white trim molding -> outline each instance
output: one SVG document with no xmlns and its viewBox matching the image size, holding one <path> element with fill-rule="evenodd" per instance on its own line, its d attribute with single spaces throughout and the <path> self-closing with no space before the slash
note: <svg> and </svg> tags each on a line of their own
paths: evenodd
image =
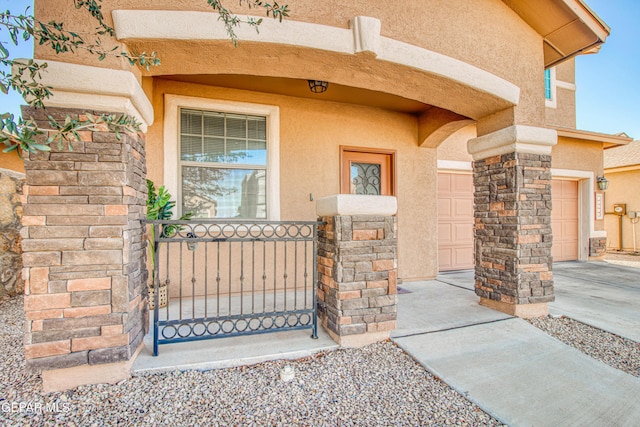
<svg viewBox="0 0 640 427">
<path fill-rule="evenodd" d="M 271 19 L 265 20 L 261 23 L 259 34 L 248 26 L 241 26 L 235 30 L 239 40 L 260 43 L 268 43 L 295 46 L 353 55 L 366 52 L 380 60 L 416 69 L 432 75 L 448 79 L 455 83 L 492 96 L 497 100 L 496 108 L 502 109 L 517 105 L 520 97 L 520 88 L 512 83 L 477 67 L 457 59 L 413 45 L 385 37 L 380 34 L 381 27 L 379 19 L 363 16 L 352 18 L 350 30 L 331 26 L 291 20 L 280 22 Z M 228 40 L 228 35 L 217 13 L 210 12 L 147 10 L 114 10 L 112 14 L 116 33 L 118 40 L 162 39 L 167 40 Z"/>
<path fill-rule="evenodd" d="M 141 128 L 144 133 L 154 120 L 154 113 L 152 105 L 143 90 L 140 84 L 132 72 L 54 61 L 48 61 L 36 60 L 41 64 L 46 62 L 47 66 L 41 73 L 41 83 L 52 88 L 52 96 L 44 101 L 45 106 L 49 107 L 72 108 L 123 113 L 135 117 L 141 124 Z"/>
<path fill-rule="evenodd" d="M 438 172 L 443 172 L 450 171 L 459 172 L 463 171 L 467 172 L 473 172 L 473 166 L 471 162 L 461 161 L 441 160 L 437 160 L 437 166 Z"/>
<path fill-rule="evenodd" d="M 321 198 L 316 201 L 316 212 L 319 217 L 341 215 L 345 216 L 360 215 L 368 215 L 389 216 L 397 214 L 397 198 L 392 196 L 358 195 L 352 194 L 339 194 Z"/>
<path fill-rule="evenodd" d="M 279 150 L 280 142 L 280 122 L 279 107 L 275 106 L 213 99 L 166 94 L 164 98 L 164 183 L 169 193 L 180 196 L 179 173 L 180 162 L 179 155 L 179 109 L 183 107 L 200 110 L 216 111 L 240 114 L 265 116 L 267 121 L 267 219 L 271 221 L 280 221 L 280 168 L 279 164 L 280 158 Z M 180 217 L 181 203 L 177 203 L 177 210 Z"/>
<path fill-rule="evenodd" d="M 479 160 L 498 155 L 514 152 L 536 154 L 550 155 L 553 146 L 557 144 L 557 134 L 555 130 L 544 128 L 521 125 L 514 125 L 476 138 L 470 139 L 467 144 L 468 151 L 472 156 L 474 160 Z"/>
</svg>

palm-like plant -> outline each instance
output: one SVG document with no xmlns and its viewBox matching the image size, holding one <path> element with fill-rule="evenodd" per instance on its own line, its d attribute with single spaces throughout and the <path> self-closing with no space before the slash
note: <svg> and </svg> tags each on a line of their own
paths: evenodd
<svg viewBox="0 0 640 427">
<path fill-rule="evenodd" d="M 164 185 L 156 190 L 155 184 L 151 180 L 146 179 L 148 192 L 147 205 L 147 220 L 171 220 L 173 215 L 172 210 L 175 206 L 176 202 L 171 200 L 171 194 L 165 189 Z M 155 253 L 157 249 L 155 245 L 155 227 L 152 226 L 148 234 L 148 241 L 149 255 L 151 260 L 152 274 L 152 286 L 155 286 Z M 181 226 L 169 225 L 164 225 L 161 229 L 161 236 L 168 237 L 178 232 Z M 182 215 L 178 220 L 189 220 L 193 216 L 193 212 L 189 212 Z"/>
</svg>

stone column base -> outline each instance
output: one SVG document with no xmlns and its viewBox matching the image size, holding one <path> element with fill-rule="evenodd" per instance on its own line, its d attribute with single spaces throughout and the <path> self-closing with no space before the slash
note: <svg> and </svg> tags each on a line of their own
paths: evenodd
<svg viewBox="0 0 640 427">
<path fill-rule="evenodd" d="M 84 385 L 109 383 L 114 384 L 131 377 L 131 369 L 134 362 L 141 351 L 144 347 L 144 343 L 141 343 L 129 361 L 95 365 L 82 365 L 69 368 L 57 369 L 43 371 L 41 375 L 43 391 L 47 393 L 63 391 L 75 388 Z"/>
<path fill-rule="evenodd" d="M 486 298 L 480 297 L 480 305 L 514 316 L 526 319 L 547 316 L 549 315 L 548 303 L 518 304 L 513 304 L 491 300 Z"/>
<path fill-rule="evenodd" d="M 333 340 L 342 347 L 349 348 L 357 348 L 366 346 L 378 342 L 388 340 L 390 337 L 390 331 L 368 332 L 366 334 L 348 335 L 338 335 L 326 328 L 325 329 Z"/>
</svg>

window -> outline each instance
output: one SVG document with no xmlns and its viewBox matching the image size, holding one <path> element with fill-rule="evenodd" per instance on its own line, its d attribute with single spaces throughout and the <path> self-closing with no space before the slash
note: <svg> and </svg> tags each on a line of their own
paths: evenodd
<svg viewBox="0 0 640 427">
<path fill-rule="evenodd" d="M 375 195 L 395 195 L 395 190 L 394 186 L 395 178 L 395 152 L 391 150 L 364 149 L 356 147 L 343 147 L 341 149 L 341 193 L 346 194 Z"/>
<path fill-rule="evenodd" d="M 545 99 L 550 100 L 552 99 L 551 77 L 551 69 L 546 69 L 544 72 L 545 93 Z"/>
<path fill-rule="evenodd" d="M 166 95 L 165 116 L 165 185 L 178 199 L 178 213 L 193 212 L 195 218 L 265 220 L 279 220 L 279 204 L 277 168 L 278 138 L 278 109 L 275 107 Z"/>
<path fill-rule="evenodd" d="M 546 107 L 552 108 L 556 108 L 556 83 L 555 68 L 544 69 L 544 83 L 545 103 Z"/>
</svg>

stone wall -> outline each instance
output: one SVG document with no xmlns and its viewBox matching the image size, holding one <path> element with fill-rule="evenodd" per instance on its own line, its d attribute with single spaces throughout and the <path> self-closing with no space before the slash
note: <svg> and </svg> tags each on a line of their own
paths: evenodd
<svg viewBox="0 0 640 427">
<path fill-rule="evenodd" d="M 141 343 L 147 327 L 145 245 L 141 220 L 145 217 L 146 194 L 145 142 L 141 135 L 123 135 L 120 140 L 104 126 L 100 130 L 80 132 L 81 141 L 72 142 L 72 149 L 52 144 L 52 151 L 32 154 L 25 163 L 26 177 L 24 214 L 23 251 L 25 286 L 25 310 L 27 322 L 25 350 L 28 366 L 35 369 L 49 370 L 87 364 L 92 365 L 129 360 Z M 63 120 L 66 115 L 82 115 L 82 110 L 47 109 L 46 113 Z M 41 128 L 46 128 L 45 116 L 40 110 L 26 109 L 23 114 L 38 119 Z"/>
<path fill-rule="evenodd" d="M 474 161 L 475 218 L 476 294 L 481 297 L 481 302 L 491 306 L 491 301 L 512 306 L 530 304 L 546 303 L 554 300 L 553 288 L 551 247 L 552 243 L 551 214 L 551 155 L 511 153 Z"/>
<path fill-rule="evenodd" d="M 20 234 L 22 210 L 21 199 L 25 175 L 0 168 L 0 300 L 23 293 L 24 287 L 22 276 L 22 259 L 21 238 Z"/>
<path fill-rule="evenodd" d="M 595 237 L 589 239 L 589 257 L 600 257 L 606 255 L 606 249 L 607 237 Z"/>
<path fill-rule="evenodd" d="M 320 227 L 318 245 L 318 289 L 319 315 L 323 326 L 338 343 L 345 346 L 358 346 L 388 338 L 389 332 L 396 328 L 397 306 L 397 261 L 396 218 L 392 216 L 370 216 L 326 216 L 319 219 L 326 224 Z"/>
</svg>

